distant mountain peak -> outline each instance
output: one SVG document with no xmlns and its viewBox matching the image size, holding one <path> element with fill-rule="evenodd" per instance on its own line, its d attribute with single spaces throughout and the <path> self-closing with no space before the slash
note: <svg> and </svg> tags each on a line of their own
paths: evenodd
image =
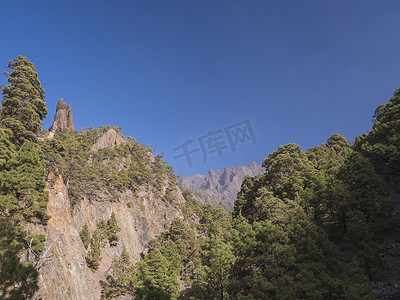
<svg viewBox="0 0 400 300">
<path fill-rule="evenodd" d="M 220 201 L 224 207 L 228 209 L 232 209 L 243 180 L 246 175 L 253 176 L 259 175 L 265 172 L 265 169 L 260 165 L 255 162 L 251 162 L 248 166 L 226 167 L 223 170 L 219 169 L 209 169 L 207 175 L 202 175 L 198 174 L 190 177 L 182 177 L 182 186 L 186 188 L 190 188 L 193 192 L 195 198 L 202 204 L 210 203 L 213 204 L 218 204 Z"/>
</svg>

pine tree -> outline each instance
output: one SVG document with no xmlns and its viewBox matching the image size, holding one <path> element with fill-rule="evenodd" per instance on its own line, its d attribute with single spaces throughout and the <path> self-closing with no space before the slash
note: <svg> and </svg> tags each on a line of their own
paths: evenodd
<svg viewBox="0 0 400 300">
<path fill-rule="evenodd" d="M 9 141 L 12 133 L 10 133 L 12 132 L 8 129 L 5 130 L 0 128 L 0 172 L 5 170 L 6 162 L 14 155 L 15 151 L 15 145 Z"/>
<path fill-rule="evenodd" d="M 49 196 L 48 191 L 45 191 L 46 185 L 44 178 L 44 166 L 37 152 L 36 145 L 31 142 L 25 142 L 18 152 L 6 163 L 6 172 L 1 173 L 0 215 L 11 218 L 15 225 L 21 224 L 28 222 L 46 224 L 50 217 L 46 212 Z"/>
<path fill-rule="evenodd" d="M 145 256 L 144 260 L 140 262 L 137 274 L 137 286 L 136 294 L 139 299 L 169 299 L 171 298 L 176 299 L 179 293 L 179 285 L 175 271 L 174 266 L 169 264 L 167 259 L 158 248 L 154 249 Z"/>
<path fill-rule="evenodd" d="M 167 260 L 168 261 L 169 269 L 173 272 L 178 276 L 181 272 L 182 264 L 181 258 L 179 254 L 178 249 L 176 245 L 173 241 L 169 240 L 168 240 L 161 246 L 160 250 L 163 255 Z"/>
<path fill-rule="evenodd" d="M 11 224 L 10 220 L 4 218 L 0 218 L 0 299 L 30 299 L 38 289 L 38 273 L 31 263 L 22 261 L 20 259 L 20 254 L 24 246 L 24 242 L 20 237 L 20 232 Z"/>
<path fill-rule="evenodd" d="M 108 228 L 107 223 L 104 219 L 100 219 L 102 220 L 99 220 L 96 226 L 97 227 L 97 231 L 98 239 L 100 246 L 104 247 L 105 245 L 105 241 L 108 237 Z"/>
<path fill-rule="evenodd" d="M 87 254 L 86 257 L 86 261 L 88 265 L 89 268 L 94 272 L 97 270 L 100 264 L 101 258 L 101 247 L 99 234 L 97 230 L 96 229 L 93 233 L 92 239 L 90 245 L 90 249 Z"/>
<path fill-rule="evenodd" d="M 195 295 L 197 293 L 200 298 L 205 299 L 205 294 L 210 299 L 221 299 L 219 300 L 229 299 L 228 290 L 227 292 L 230 282 L 230 277 L 232 274 L 232 268 L 235 261 L 235 258 L 232 247 L 229 242 L 223 239 L 222 235 L 213 235 L 205 239 L 202 253 L 203 263 L 198 269 L 197 278 L 193 281 Z"/>
<path fill-rule="evenodd" d="M 377 171 L 378 174 L 383 175 L 400 175 L 400 89 L 396 89 L 393 96 L 387 104 L 380 105 L 376 110 L 374 116 L 374 124 L 370 132 L 356 138 L 355 149 L 360 152 L 370 160 Z"/>
<path fill-rule="evenodd" d="M 124 295 L 134 296 L 134 269 L 132 264 L 130 260 L 130 256 L 125 247 L 124 247 L 121 255 L 113 260 L 111 268 L 113 274 L 107 277 L 107 283 L 103 289 L 103 293 L 106 297 L 106 299 L 112 299 Z"/>
<path fill-rule="evenodd" d="M 86 223 L 80 233 L 80 236 L 85 248 L 86 249 L 87 249 L 91 242 L 90 232 L 89 231 L 88 226 Z"/>
<path fill-rule="evenodd" d="M 116 246 L 118 241 L 119 241 L 119 237 L 117 233 L 121 231 L 121 229 L 118 225 L 114 212 L 113 211 L 110 218 L 107 222 L 107 237 L 111 246 Z"/>
<path fill-rule="evenodd" d="M 190 261 L 197 261 L 198 257 L 197 258 L 198 252 L 196 248 L 195 233 L 179 218 L 175 218 L 171 223 L 169 230 L 167 234 L 167 237 L 172 240 L 175 244 L 181 257 L 182 261 L 184 264 Z"/>
<path fill-rule="evenodd" d="M 388 195 L 387 187 L 375 172 L 369 161 L 351 149 L 345 138 L 337 134 L 329 138 L 327 143 L 302 152 L 298 145 L 292 144 L 281 146 L 263 161 L 268 173 L 253 178 L 245 177 L 235 205 L 235 215 L 234 224 L 238 233 L 233 234 L 234 252 L 236 257 L 231 286 L 233 293 L 241 293 L 263 299 L 288 298 L 311 299 L 358 297 L 365 295 L 370 296 L 371 287 L 362 275 L 363 270 L 370 275 L 373 268 L 381 265 L 373 232 L 379 227 L 383 219 L 388 216 L 393 204 Z M 333 241 L 340 243 L 346 242 L 354 250 L 356 267 L 351 278 L 346 279 L 340 264 L 340 253 Z"/>
<path fill-rule="evenodd" d="M 347 196 L 344 205 L 347 209 L 352 211 L 352 218 L 355 219 L 361 215 L 362 221 L 369 224 L 374 231 L 380 227 L 382 228 L 388 220 L 388 216 L 395 210 L 394 201 L 390 198 L 390 194 L 388 186 L 380 176 L 376 174 L 375 170 L 371 163 L 364 156 L 354 151 L 346 157 L 346 159 L 340 168 L 337 177 L 345 184 L 347 191 Z"/>
<path fill-rule="evenodd" d="M 3 87 L 2 118 L 11 118 L 19 121 L 26 130 L 31 132 L 36 135 L 41 131 L 42 121 L 47 115 L 46 103 L 44 102 L 45 96 L 45 92 L 41 85 L 33 63 L 32 63 L 25 57 L 19 56 L 9 63 L 8 67 L 12 69 L 12 71 L 9 75 L 8 80 L 11 84 Z"/>
<path fill-rule="evenodd" d="M 26 247 L 26 233 L 24 228 L 27 223 L 46 224 L 50 217 L 46 212 L 49 195 L 46 190 L 45 173 L 45 167 L 39 156 L 37 149 L 37 134 L 41 131 L 42 120 L 47 116 L 47 109 L 44 100 L 44 91 L 40 84 L 33 64 L 24 57 L 19 57 L 10 62 L 8 66 L 12 71 L 8 78 L 10 85 L 4 86 L 2 90 L 3 98 L 1 102 L 0 123 L 0 241 L 0 298 L 21 299 L 30 298 L 38 288 L 37 283 L 38 272 L 30 262 L 20 260 Z M 34 251 L 40 252 L 43 246 L 43 235 L 29 235 L 33 242 L 31 246 Z"/>
</svg>

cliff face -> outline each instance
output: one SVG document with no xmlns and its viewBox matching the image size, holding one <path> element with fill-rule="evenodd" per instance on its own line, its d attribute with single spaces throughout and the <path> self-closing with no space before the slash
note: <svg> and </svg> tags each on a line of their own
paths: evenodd
<svg viewBox="0 0 400 300">
<path fill-rule="evenodd" d="M 114 129 L 109 129 L 103 136 L 97 140 L 95 144 L 92 147 L 90 151 L 92 152 L 95 151 L 109 147 L 109 148 L 113 148 L 118 145 L 127 141 L 119 135 Z"/>
<path fill-rule="evenodd" d="M 36 296 L 39 299 L 61 299 L 65 298 L 76 299 L 98 299 L 99 293 L 92 273 L 86 266 L 85 256 L 86 252 L 79 235 L 79 229 L 76 224 L 76 219 L 71 213 L 71 208 L 67 190 L 64 184 L 62 177 L 52 172 L 48 178 L 47 187 L 50 193 L 50 197 L 48 205 L 48 213 L 52 216 L 46 229 L 49 235 L 53 238 L 60 235 L 52 250 L 54 254 L 50 263 L 43 267 L 40 271 L 39 283 L 40 289 Z"/>
<path fill-rule="evenodd" d="M 182 187 L 189 188 L 193 191 L 194 196 L 199 203 L 204 204 L 208 203 L 215 204 L 221 202 L 224 207 L 232 210 L 236 198 L 241 186 L 243 180 L 246 175 L 253 176 L 259 175 L 265 172 L 264 168 L 254 162 L 253 162 L 248 166 L 242 166 L 229 168 L 229 166 L 223 170 L 216 170 L 210 169 L 207 175 L 195 175 L 191 177 L 182 177 Z"/>
<path fill-rule="evenodd" d="M 51 128 L 51 132 L 55 133 L 58 130 L 73 130 L 75 129 L 71 107 L 65 103 L 63 99 L 60 99 L 58 102 L 54 119 L 53 124 Z"/>
<path fill-rule="evenodd" d="M 56 169 L 49 173 L 47 180 L 47 188 L 50 194 L 50 199 L 48 205 L 48 212 L 51 216 L 48 226 L 44 228 L 34 228 L 34 231 L 43 233 L 48 232 L 48 236 L 54 239 L 59 234 L 59 238 L 52 248 L 53 256 L 48 264 L 41 269 L 39 281 L 40 289 L 36 295 L 36 299 L 101 299 L 101 282 L 106 280 L 113 258 L 120 255 L 125 246 L 133 262 L 140 260 L 142 254 L 146 252 L 146 244 L 154 237 L 165 229 L 175 217 L 184 218 L 180 206 L 185 200 L 179 189 L 174 190 L 172 200 L 167 201 L 156 191 L 150 187 L 133 190 L 127 189 L 118 195 L 118 199 L 110 199 L 109 193 L 99 193 L 91 198 L 84 197 L 77 207 L 72 208 L 64 180 Z M 95 231 L 97 222 L 102 219 L 108 220 L 113 211 L 121 230 L 118 234 L 120 239 L 115 247 L 111 247 L 108 242 L 102 250 L 102 258 L 98 270 L 94 273 L 88 268 L 85 258 L 87 252 L 79 235 L 84 225 L 88 225 L 90 232 Z M 95 143 L 101 148 L 116 145 L 115 140 L 108 146 L 107 142 L 113 134 L 108 132 Z"/>
</svg>

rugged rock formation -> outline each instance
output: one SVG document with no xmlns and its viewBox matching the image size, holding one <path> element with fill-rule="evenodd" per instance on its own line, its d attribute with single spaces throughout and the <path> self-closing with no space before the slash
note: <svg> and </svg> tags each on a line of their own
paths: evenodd
<svg viewBox="0 0 400 300">
<path fill-rule="evenodd" d="M 55 133 L 58 130 L 73 130 L 75 129 L 71 107 L 65 103 L 63 99 L 60 99 L 58 102 L 54 119 L 53 124 L 51 128 L 51 132 Z"/>
<path fill-rule="evenodd" d="M 47 179 L 47 187 L 49 194 L 48 212 L 51 217 L 47 227 L 33 226 L 28 230 L 34 233 L 46 233 L 53 239 L 59 234 L 59 238 L 52 247 L 53 256 L 48 264 L 40 270 L 39 284 L 40 289 L 36 295 L 36 299 L 77 299 L 88 300 L 101 299 L 102 282 L 106 282 L 106 277 L 109 273 L 113 258 L 119 256 L 124 248 L 128 251 L 132 261 L 136 263 L 147 251 L 146 246 L 148 242 L 167 227 L 173 219 L 178 217 L 185 219 L 180 206 L 186 201 L 178 187 L 172 191 L 172 196 L 168 201 L 163 198 L 168 184 L 160 190 L 156 190 L 149 184 L 131 189 L 119 190 L 116 197 L 112 197 L 107 190 L 99 190 L 89 196 L 82 196 L 81 201 L 73 209 L 66 185 L 58 170 L 49 171 Z M 109 219 L 113 211 L 121 231 L 117 234 L 120 239 L 115 247 L 111 247 L 108 243 L 101 249 L 102 257 L 99 268 L 94 272 L 89 269 L 85 257 L 87 253 L 79 234 L 86 223 L 91 233 L 95 230 L 99 221 Z M 93 145 L 90 151 L 96 151 L 108 147 L 112 148 L 127 141 L 114 130 L 110 129 L 100 137 Z M 128 154 L 126 157 L 114 157 L 115 165 L 120 169 L 125 168 L 127 163 L 132 160 Z M 148 163 L 153 163 L 155 159 L 151 152 L 146 152 Z M 107 165 L 110 159 L 102 162 Z"/>
<path fill-rule="evenodd" d="M 39 280 L 40 289 L 36 296 L 39 299 L 62 299 L 62 295 L 70 299 L 99 299 L 99 294 L 96 288 L 96 282 L 91 271 L 86 267 L 85 254 L 85 249 L 79 235 L 79 230 L 71 213 L 71 208 L 67 190 L 64 184 L 62 177 L 54 172 L 49 174 L 47 187 L 50 193 L 50 199 L 48 205 L 48 213 L 52 216 L 46 229 L 50 237 L 55 237 L 60 234 L 60 237 L 54 245 L 52 250 L 54 255 L 50 263 L 41 269 Z"/>
<path fill-rule="evenodd" d="M 113 258 L 119 255 L 125 246 L 133 261 L 138 261 L 146 250 L 146 244 L 154 237 L 163 231 L 175 217 L 184 218 L 179 206 L 185 201 L 179 189 L 174 192 L 174 200 L 167 203 L 151 191 L 144 190 L 140 192 L 135 192 L 128 190 L 122 193 L 117 201 L 111 201 L 105 194 L 95 199 L 83 199 L 79 207 L 72 211 L 68 194 L 63 178 L 56 171 L 49 174 L 47 182 L 47 187 L 50 193 L 50 200 L 48 204 L 48 213 L 52 216 L 46 229 L 52 238 L 60 233 L 60 237 L 55 243 L 52 250 L 54 255 L 50 263 L 41 269 L 39 281 L 40 289 L 36 295 L 36 299 L 80 299 L 85 300 L 101 298 L 101 281 L 105 281 Z M 102 250 L 102 258 L 100 266 L 96 272 L 92 272 L 87 266 L 85 258 L 86 252 L 79 234 L 85 223 L 89 225 L 90 232 L 94 231 L 99 220 L 109 218 L 113 211 L 121 230 L 118 234 L 120 239 L 116 247 L 111 247 L 107 244 Z M 44 232 L 43 228 L 35 228 L 35 232 Z"/>
<path fill-rule="evenodd" d="M 107 147 L 112 148 L 119 145 L 120 144 L 126 142 L 126 140 L 113 129 L 110 129 L 98 139 L 92 147 L 90 151 L 96 151 Z"/>
<path fill-rule="evenodd" d="M 210 169 L 207 175 L 195 175 L 191 177 L 182 177 L 182 187 L 189 188 L 193 191 L 193 194 L 197 201 L 202 204 L 208 203 L 217 204 L 221 202 L 224 207 L 232 210 L 233 208 L 234 202 L 240 189 L 243 179 L 246 175 L 255 176 L 265 172 L 264 168 L 254 162 L 253 162 L 248 166 L 242 166 L 229 168 L 229 166 L 223 170 L 216 170 Z"/>
</svg>

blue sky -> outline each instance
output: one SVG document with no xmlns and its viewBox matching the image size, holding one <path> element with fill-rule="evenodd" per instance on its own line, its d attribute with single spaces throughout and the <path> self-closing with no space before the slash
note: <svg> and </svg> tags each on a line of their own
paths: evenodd
<svg viewBox="0 0 400 300">
<path fill-rule="evenodd" d="M 72 106 L 76 128 L 109 124 L 123 127 L 125 134 L 136 138 L 139 142 L 154 146 L 175 169 L 177 173 L 188 176 L 214 169 L 259 162 L 280 145 L 292 142 L 300 144 L 303 149 L 321 144 L 336 132 L 351 140 L 371 128 L 371 116 L 378 105 L 389 100 L 394 90 L 400 86 L 400 1 L 217 1 L 134 1 L 130 0 L 102 1 L 8 1 L 1 4 L 2 23 L 1 27 L 0 70 L 6 70 L 7 61 L 19 55 L 27 56 L 35 65 L 47 94 L 49 116 L 44 125 L 45 129 L 51 125 L 58 99 L 62 98 Z M 236 141 L 234 152 L 228 141 L 225 128 L 245 121 L 237 134 L 248 134 Z M 199 149 L 191 154 L 192 165 L 190 168 L 185 157 L 178 157 L 182 149 L 172 150 L 191 140 L 188 151 Z M 254 137 L 249 139 L 249 132 L 243 125 L 251 124 Z M 208 156 L 204 161 L 201 140 Z"/>
</svg>

